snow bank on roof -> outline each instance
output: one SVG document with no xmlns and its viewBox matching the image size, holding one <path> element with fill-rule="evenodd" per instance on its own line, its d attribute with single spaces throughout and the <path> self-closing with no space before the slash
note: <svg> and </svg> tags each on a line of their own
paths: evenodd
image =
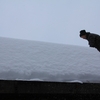
<svg viewBox="0 0 100 100">
<path fill-rule="evenodd" d="M 87 47 L 75 46 L 60 44 L 50 43 L 35 41 L 22 40 L 18 39 L 4 38 L 0 37 L 0 78 L 3 79 L 12 79 L 32 80 L 38 79 L 39 80 L 46 81 L 50 81 L 71 82 L 75 80 L 78 80 L 82 82 L 91 82 L 95 83 L 100 82 L 100 53 L 95 49 L 89 48 Z"/>
</svg>

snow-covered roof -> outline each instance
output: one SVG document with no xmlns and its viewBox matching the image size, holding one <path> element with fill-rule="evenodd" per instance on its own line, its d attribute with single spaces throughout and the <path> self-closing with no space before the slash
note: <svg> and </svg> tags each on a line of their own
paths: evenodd
<svg viewBox="0 0 100 100">
<path fill-rule="evenodd" d="M 0 79 L 5 79 L 10 80 L 8 79 L 15 80 L 25 80 L 32 81 L 36 80 L 41 81 L 48 81 L 67 82 L 76 82 L 74 81 L 81 82 L 91 82 L 95 83 L 100 82 L 100 54 L 96 49 L 85 47 L 69 45 L 52 43 L 41 42 L 37 41 L 33 41 L 25 40 L 15 39 L 0 37 Z"/>
</svg>

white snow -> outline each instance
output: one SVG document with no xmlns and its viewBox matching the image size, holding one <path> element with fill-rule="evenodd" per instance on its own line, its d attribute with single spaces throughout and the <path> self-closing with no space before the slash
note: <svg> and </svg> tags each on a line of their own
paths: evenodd
<svg viewBox="0 0 100 100">
<path fill-rule="evenodd" d="M 0 37 L 0 79 L 15 80 L 21 80 L 36 81 L 34 80 L 42 81 L 46 81 L 65 82 L 76 82 L 83 83 L 81 82 L 99 83 L 100 81 L 100 54 L 96 49 L 85 47 L 69 45 L 62 44 L 50 43 L 35 41 L 25 40 L 15 39 Z"/>
</svg>

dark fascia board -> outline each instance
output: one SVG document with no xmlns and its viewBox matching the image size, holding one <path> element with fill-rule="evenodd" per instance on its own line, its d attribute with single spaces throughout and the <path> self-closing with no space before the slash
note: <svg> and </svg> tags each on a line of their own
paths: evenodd
<svg viewBox="0 0 100 100">
<path fill-rule="evenodd" d="M 84 84 L 79 83 L 75 83 L 59 82 L 55 82 L 39 81 L 33 81 L 17 80 L 0 80 L 0 93 L 25 93 L 29 94 L 27 93 L 40 94 L 79 94 L 77 93 L 84 94 L 99 94 L 100 92 L 100 83 L 82 83 Z"/>
</svg>

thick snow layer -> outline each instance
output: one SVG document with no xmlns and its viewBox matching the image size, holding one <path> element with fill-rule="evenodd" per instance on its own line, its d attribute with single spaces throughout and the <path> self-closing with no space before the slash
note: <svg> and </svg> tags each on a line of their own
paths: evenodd
<svg viewBox="0 0 100 100">
<path fill-rule="evenodd" d="M 5 79 L 10 80 L 8 79 L 15 80 L 27 80 L 32 81 L 30 80 L 48 81 L 67 82 L 76 82 L 77 79 L 77 82 L 91 82 L 95 83 L 100 82 L 100 53 L 95 49 L 90 48 L 86 47 L 76 46 L 61 44 L 49 43 L 36 41 L 32 41 L 16 39 L 6 38 L 0 37 L 0 79 Z"/>
</svg>

